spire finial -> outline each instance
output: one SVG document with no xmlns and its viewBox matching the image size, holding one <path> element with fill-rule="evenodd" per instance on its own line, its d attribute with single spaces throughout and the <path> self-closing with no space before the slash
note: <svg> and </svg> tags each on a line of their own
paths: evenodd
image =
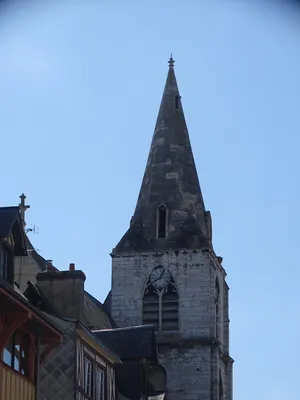
<svg viewBox="0 0 300 400">
<path fill-rule="evenodd" d="M 22 221 L 25 227 L 26 224 L 25 219 L 25 213 L 28 208 L 30 208 L 30 205 L 26 205 L 25 202 L 26 197 L 23 192 L 22 195 L 18 197 L 20 197 L 21 201 L 19 205 L 20 212 Z"/>
<path fill-rule="evenodd" d="M 172 56 L 172 52 L 169 60 L 168 63 L 170 68 L 171 66 L 173 69 L 175 61 Z"/>
</svg>

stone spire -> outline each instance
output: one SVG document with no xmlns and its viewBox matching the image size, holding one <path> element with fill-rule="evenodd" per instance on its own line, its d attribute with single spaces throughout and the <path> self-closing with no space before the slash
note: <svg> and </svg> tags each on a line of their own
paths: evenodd
<svg viewBox="0 0 300 400">
<path fill-rule="evenodd" d="M 147 163 L 135 211 L 131 221 L 131 226 L 118 245 L 115 250 L 124 251 L 131 249 L 139 250 L 150 249 L 192 248 L 211 247 L 211 229 L 210 214 L 205 209 L 183 110 L 174 70 L 174 60 L 172 55 L 169 61 L 169 69 L 155 128 Z M 159 216 L 159 205 L 165 206 L 166 210 L 167 231 L 164 239 L 159 237 L 157 227 Z"/>
</svg>

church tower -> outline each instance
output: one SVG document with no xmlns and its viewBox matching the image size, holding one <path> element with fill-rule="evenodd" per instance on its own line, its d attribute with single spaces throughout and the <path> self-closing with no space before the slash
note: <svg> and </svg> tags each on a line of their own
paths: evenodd
<svg viewBox="0 0 300 400">
<path fill-rule="evenodd" d="M 174 70 L 174 61 L 172 56 L 169 61 L 169 69 L 152 141 L 145 172 L 135 210 L 128 230 L 112 252 L 112 272 L 111 313 L 118 327 L 148 324 L 155 325 L 160 366 L 154 371 L 150 391 L 166 391 L 166 400 L 232 400 L 232 367 L 233 361 L 229 355 L 229 338 L 228 287 L 225 279 L 226 273 L 222 265 L 222 258 L 215 255 L 212 243 L 212 228 L 210 212 L 206 211 L 201 191 Z"/>
</svg>

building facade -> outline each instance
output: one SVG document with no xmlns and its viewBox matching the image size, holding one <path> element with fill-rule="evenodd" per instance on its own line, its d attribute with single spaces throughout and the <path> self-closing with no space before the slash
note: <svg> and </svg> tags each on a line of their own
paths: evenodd
<svg viewBox="0 0 300 400">
<path fill-rule="evenodd" d="M 82 322 L 84 315 L 85 304 L 84 300 L 85 296 L 84 283 L 86 278 L 83 272 L 75 269 L 75 264 L 70 264 L 69 270 L 59 271 L 49 263 L 47 269 L 43 272 L 37 273 L 36 284 L 29 283 L 24 294 L 29 301 L 48 315 L 63 333 L 63 342 L 51 352 L 41 366 L 39 373 L 39 379 L 38 400 L 70 400 L 74 399 L 79 400 L 116 400 L 116 385 L 115 376 L 116 364 L 121 362 L 117 354 L 111 350 Z"/>
<path fill-rule="evenodd" d="M 36 400 L 39 382 L 39 371 L 43 362 L 54 348 L 60 345 L 63 335 L 59 327 L 45 314 L 37 310 L 23 295 L 14 283 L 15 258 L 19 256 L 26 256 L 27 252 L 23 228 L 18 207 L 0 207 L 0 214 L 0 400 Z"/>
<path fill-rule="evenodd" d="M 225 271 L 222 265 L 222 258 L 215 254 L 212 242 L 212 227 L 210 213 L 205 208 L 197 173 L 174 70 L 174 61 L 171 56 L 168 73 L 145 172 L 136 207 L 128 230 L 112 252 L 112 287 L 108 302 L 111 314 L 118 327 L 123 327 L 144 324 L 154 324 L 156 331 L 156 340 L 158 344 L 158 354 L 161 370 L 165 372 L 165 384 L 166 398 L 172 400 L 232 400 L 232 367 L 233 361 L 229 354 L 229 339 L 228 288 Z"/>
</svg>

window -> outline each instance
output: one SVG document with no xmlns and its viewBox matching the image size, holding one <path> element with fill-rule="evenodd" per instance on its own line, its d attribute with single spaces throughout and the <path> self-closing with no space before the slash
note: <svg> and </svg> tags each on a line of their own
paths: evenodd
<svg viewBox="0 0 300 400">
<path fill-rule="evenodd" d="M 144 295 L 143 304 L 143 314 L 144 324 L 149 324 L 154 325 L 155 330 L 159 330 L 159 297 L 158 293 L 156 293 L 154 288 L 153 287 L 149 287 L 145 293 Z"/>
<path fill-rule="evenodd" d="M 170 273 L 161 266 L 159 266 L 153 270 L 148 280 L 143 299 L 143 324 L 150 324 L 154 325 L 155 330 L 163 331 L 171 331 L 178 330 L 178 295 L 176 287 Z"/>
<path fill-rule="evenodd" d="M 219 304 L 220 290 L 218 278 L 216 278 L 215 283 L 215 303 L 216 307 L 215 324 L 215 332 L 217 339 L 219 335 L 218 325 L 219 315 Z"/>
<path fill-rule="evenodd" d="M 14 347 L 13 342 L 14 344 L 13 335 L 6 344 L 4 348 L 3 355 L 3 359 L 4 363 L 13 368 L 13 358 L 14 360 L 13 353 L 13 349 Z"/>
<path fill-rule="evenodd" d="M 8 259 L 9 261 L 8 253 L 7 248 L 6 250 L 3 246 L 1 249 L 0 247 L 0 277 L 3 279 L 7 281 L 8 279 Z"/>
<path fill-rule="evenodd" d="M 178 297 L 177 292 L 174 286 L 173 285 L 169 285 L 168 289 L 162 296 L 162 330 L 177 330 L 178 328 Z"/>
<path fill-rule="evenodd" d="M 158 208 L 157 223 L 157 237 L 160 238 L 166 238 L 167 232 L 167 209 L 164 205 L 160 205 Z"/>
<path fill-rule="evenodd" d="M 180 97 L 177 95 L 175 97 L 175 109 L 179 110 Z"/>
<path fill-rule="evenodd" d="M 77 349 L 77 393 L 80 394 L 80 399 L 91 400 L 105 400 L 106 396 L 106 365 L 104 362 L 104 367 L 96 362 L 96 354 L 89 350 L 88 348 L 84 349 L 84 345 L 80 343 Z"/>
<path fill-rule="evenodd" d="M 91 361 L 87 358 L 85 358 L 84 377 L 84 392 L 87 397 L 91 397 L 92 395 L 92 361 Z"/>
<path fill-rule="evenodd" d="M 104 400 L 105 382 L 105 373 L 98 365 L 96 368 L 96 400 Z"/>
<path fill-rule="evenodd" d="M 4 348 L 3 355 L 3 359 L 4 363 L 20 373 L 25 376 L 28 376 L 29 370 L 28 371 L 29 359 L 29 345 L 30 341 L 29 337 L 21 332 L 15 332 L 11 337 L 7 343 Z"/>
</svg>

